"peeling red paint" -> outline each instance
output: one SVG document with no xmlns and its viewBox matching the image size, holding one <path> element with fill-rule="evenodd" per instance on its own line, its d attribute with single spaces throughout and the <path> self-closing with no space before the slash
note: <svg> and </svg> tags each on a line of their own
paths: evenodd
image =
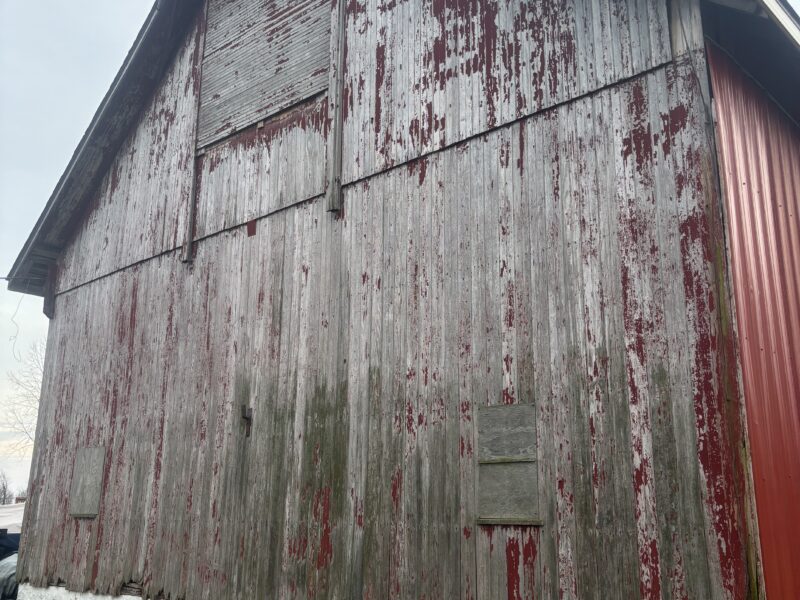
<svg viewBox="0 0 800 600">
<path fill-rule="evenodd" d="M 331 487 L 324 487 L 315 494 L 313 514 L 315 519 L 320 526 L 320 535 L 319 548 L 316 560 L 316 567 L 318 570 L 328 567 L 332 561 L 333 551 L 331 536 L 331 505 Z"/>
<path fill-rule="evenodd" d="M 382 122 L 382 93 L 386 72 L 386 47 L 385 43 L 377 43 L 375 50 L 375 89 L 379 91 L 375 95 L 375 101 L 373 118 L 374 120 L 374 129 L 377 142 L 381 132 Z M 386 34 L 385 30 L 380 33 Z"/>
<path fill-rule="evenodd" d="M 525 576 L 526 586 L 526 599 L 534 600 L 536 560 L 537 558 L 537 548 L 539 533 L 538 529 L 534 531 L 531 527 L 523 532 L 524 541 L 522 554 L 523 558 L 523 572 Z"/>
<path fill-rule="evenodd" d="M 715 533 L 723 582 L 731 597 L 742 597 L 741 592 L 746 589 L 746 570 L 744 562 L 744 546 L 736 514 L 736 478 L 731 460 L 725 458 L 727 445 L 724 434 L 725 397 L 718 383 L 721 379 L 720 365 L 715 359 L 719 351 L 713 309 L 707 301 L 713 295 L 707 269 L 711 268 L 712 256 L 707 217 L 699 209 L 680 222 L 680 237 L 684 291 L 696 317 L 697 338 L 693 349 L 694 361 L 692 372 L 694 383 L 694 401 L 696 421 L 698 454 L 704 471 L 708 505 Z"/>
<path fill-rule="evenodd" d="M 460 456 L 469 458 L 473 456 L 473 450 L 471 441 L 461 436 L 460 439 Z"/>
<path fill-rule="evenodd" d="M 669 112 L 661 115 L 662 125 L 661 137 L 662 139 L 662 151 L 665 156 L 670 153 L 674 138 L 685 128 L 688 122 L 689 111 L 685 105 L 680 105 L 671 108 Z"/>
<path fill-rule="evenodd" d="M 489 550 L 490 554 L 493 552 L 494 546 L 493 542 L 495 526 L 485 525 L 480 525 L 479 528 L 489 542 Z"/>
<path fill-rule="evenodd" d="M 411 402 L 407 402 L 406 407 L 406 427 L 407 431 L 411 436 L 415 436 L 414 413 L 414 407 Z"/>
<path fill-rule="evenodd" d="M 506 561 L 507 579 L 506 583 L 508 600 L 522 600 L 520 585 L 519 565 L 520 561 L 520 551 L 519 542 L 515 536 L 509 536 L 506 542 Z"/>
<path fill-rule="evenodd" d="M 257 147 L 271 148 L 273 143 L 283 138 L 290 131 L 298 129 L 305 130 L 324 131 L 328 117 L 328 101 L 324 98 L 314 97 L 302 103 L 234 133 L 209 149 L 203 157 L 210 161 L 207 171 L 211 174 L 223 160 L 237 149 L 250 150 Z M 230 126 L 226 125 L 223 130 Z"/>
<path fill-rule="evenodd" d="M 288 551 L 288 556 L 295 560 L 303 560 L 307 557 L 308 543 L 308 536 L 304 526 L 300 526 L 300 527 L 296 534 L 289 537 L 287 541 Z"/>
<path fill-rule="evenodd" d="M 399 467 L 392 476 L 391 481 L 391 492 L 393 507 L 396 514 L 399 510 L 402 490 L 402 471 Z"/>
<path fill-rule="evenodd" d="M 623 139 L 623 157 L 627 159 L 634 154 L 637 169 L 643 173 L 648 164 L 652 161 L 653 153 L 653 138 L 650 121 L 647 112 L 647 104 L 643 84 L 639 80 L 633 84 L 630 94 L 628 109 L 633 118 L 634 126 L 628 137 Z"/>
</svg>

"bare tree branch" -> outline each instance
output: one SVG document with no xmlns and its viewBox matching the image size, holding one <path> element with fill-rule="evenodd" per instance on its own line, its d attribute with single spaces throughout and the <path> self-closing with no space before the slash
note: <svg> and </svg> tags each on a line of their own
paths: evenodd
<svg viewBox="0 0 800 600">
<path fill-rule="evenodd" d="M 15 498 L 14 494 L 11 489 L 8 480 L 6 473 L 0 469 L 0 504 L 4 505 L 13 503 Z"/>
<path fill-rule="evenodd" d="M 45 341 L 39 341 L 30 347 L 20 367 L 16 371 L 8 372 L 7 376 L 13 391 L 5 403 L 7 409 L 0 427 L 21 434 L 21 439 L 14 444 L 16 450 L 23 452 L 27 451 L 34 442 L 43 375 L 45 351 Z"/>
</svg>

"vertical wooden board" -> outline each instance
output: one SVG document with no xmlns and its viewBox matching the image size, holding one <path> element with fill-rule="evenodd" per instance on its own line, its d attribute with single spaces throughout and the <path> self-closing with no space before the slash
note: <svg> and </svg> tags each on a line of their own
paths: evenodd
<svg viewBox="0 0 800 600">
<path fill-rule="evenodd" d="M 459 523 L 463 536 L 460 555 L 461 587 L 461 600 L 474 600 L 477 596 L 477 548 L 479 531 L 476 524 L 474 449 L 475 445 L 474 420 L 475 411 L 472 381 L 475 368 L 473 340 L 474 316 L 472 309 L 472 265 L 473 241 L 470 223 L 471 194 L 462 194 L 453 186 L 447 186 L 447 197 L 456 207 L 457 243 L 456 247 L 457 263 L 457 295 L 456 320 L 457 338 L 458 406 L 457 415 L 459 427 Z M 469 152 L 469 147 L 465 144 L 452 153 L 456 157 L 451 164 L 458 181 L 462 182 L 466 190 L 471 190 L 472 171 L 463 156 Z"/>
<path fill-rule="evenodd" d="M 580 288 L 576 300 L 575 338 L 580 342 L 585 381 L 583 386 L 577 432 L 583 439 L 581 462 L 582 495 L 581 502 L 581 529 L 585 531 L 583 554 L 590 554 L 589 581 L 584 584 L 584 588 L 606 589 L 610 586 L 618 587 L 613 577 L 608 577 L 600 557 L 605 556 L 604 547 L 607 543 L 606 524 L 599 517 L 600 489 L 605 485 L 605 464 L 600 450 L 606 430 L 602 419 L 601 365 L 604 340 L 599 317 L 603 305 L 602 279 L 599 273 L 598 249 L 599 221 L 602 217 L 597 212 L 598 191 L 597 187 L 598 138 L 595 134 L 594 124 L 598 116 L 593 102 L 586 102 L 576 107 L 577 155 L 583 157 L 586 166 L 578 171 L 576 179 L 576 199 L 578 219 L 574 225 L 574 261 L 580 273 Z M 610 547 L 607 552 L 613 556 Z"/>
<path fill-rule="evenodd" d="M 406 220 L 406 228 L 402 243 L 402 276 L 406 292 L 405 311 L 403 315 L 405 338 L 403 409 L 402 477 L 403 483 L 400 507 L 404 541 L 400 573 L 403 584 L 402 589 L 404 594 L 416 597 L 421 593 L 421 574 L 423 569 L 420 540 L 423 517 L 420 504 L 424 490 L 421 471 L 424 447 L 418 441 L 419 434 L 420 400 L 419 387 L 421 320 L 421 291 L 420 254 L 423 242 L 421 231 L 423 225 L 419 216 L 420 207 L 419 188 L 411 177 L 401 177 L 401 192 L 407 203 L 403 216 Z"/>
<path fill-rule="evenodd" d="M 563 138 L 567 133 L 562 126 L 558 114 L 549 115 L 546 138 L 552 163 L 545 175 L 549 192 L 545 198 L 546 208 L 547 238 L 550 249 L 547 260 L 547 273 L 549 284 L 550 357 L 553 406 L 553 433 L 556 450 L 555 457 L 556 492 L 556 515 L 558 531 L 558 567 L 561 593 L 567 598 L 577 598 L 578 588 L 576 566 L 578 555 L 575 509 L 575 483 L 573 473 L 573 446 L 572 423 L 576 391 L 568 378 L 576 353 L 569 328 L 571 295 L 567 256 L 568 244 L 565 217 L 562 207 L 569 193 L 570 161 L 564 154 L 568 146 Z M 567 107 L 562 113 L 566 116 L 571 107 Z"/>
<path fill-rule="evenodd" d="M 427 338 L 428 351 L 422 373 L 422 394 L 426 397 L 424 425 L 428 439 L 428 449 L 425 466 L 425 475 L 429 482 L 428 496 L 425 509 L 430 515 L 424 543 L 427 547 L 427 562 L 434 566 L 428 570 L 428 596 L 442 596 L 448 583 L 452 562 L 447 553 L 447 539 L 452 528 L 446 513 L 444 490 L 447 478 L 441 476 L 441 466 L 446 464 L 447 422 L 446 409 L 439 382 L 442 364 L 441 316 L 442 302 L 442 256 L 440 250 L 440 243 L 442 232 L 441 195 L 434 185 L 437 178 L 442 156 L 434 159 L 419 161 L 419 169 L 425 169 L 425 173 L 420 172 L 420 185 L 423 191 L 425 206 L 425 219 L 427 223 L 428 255 L 426 260 L 427 316 L 428 325 L 423 341 Z"/>
<path fill-rule="evenodd" d="M 497 256 L 494 266 L 494 271 L 497 275 L 498 298 L 496 305 L 500 312 L 494 316 L 498 323 L 500 343 L 499 362 L 497 366 L 501 383 L 501 397 L 493 400 L 508 404 L 519 402 L 531 403 L 532 399 L 521 397 L 517 391 L 517 367 L 516 344 L 518 321 L 518 315 L 516 309 L 516 292 L 518 284 L 516 250 L 514 242 L 518 226 L 514 219 L 513 203 L 514 177 L 517 165 L 513 161 L 514 128 L 506 128 L 500 134 L 494 160 L 498 167 L 497 188 L 494 213 L 497 223 Z"/>
<path fill-rule="evenodd" d="M 415 171 L 418 164 L 410 164 L 399 172 L 407 201 L 404 213 L 407 223 L 403 261 L 406 294 L 405 331 L 406 339 L 404 373 L 405 379 L 403 425 L 403 489 L 401 506 L 405 538 L 403 571 L 405 575 L 404 593 L 418 597 L 423 596 L 428 585 L 425 538 L 430 516 L 425 510 L 430 491 L 430 481 L 426 475 L 430 439 L 425 424 L 427 398 L 423 388 L 423 371 L 428 361 L 428 350 L 424 341 L 429 325 L 428 306 L 427 257 L 429 253 L 428 226 L 425 215 L 426 207 L 425 191 L 418 183 Z M 406 14 L 400 21 L 405 35 L 412 35 L 410 15 Z"/>
<path fill-rule="evenodd" d="M 461 429 L 459 356 L 460 352 L 461 328 L 459 322 L 459 297 L 458 293 L 460 280 L 459 252 L 453 249 L 459 248 L 459 215 L 458 206 L 448 184 L 456 171 L 457 159 L 453 153 L 442 156 L 437 170 L 432 174 L 431 184 L 440 200 L 440 222 L 442 230 L 438 251 L 441 257 L 441 273 L 442 315 L 440 320 L 441 350 L 441 361 L 437 374 L 444 416 L 446 420 L 443 447 L 443 472 L 450 474 L 443 483 L 443 495 L 444 513 L 442 527 L 447 533 L 447 538 L 440 545 L 441 551 L 447 552 L 448 560 L 444 568 L 449 571 L 442 593 L 445 597 L 460 598 L 464 596 L 465 576 L 462 564 L 463 548 L 468 542 L 461 518 L 463 495 L 461 489 Z"/>
<path fill-rule="evenodd" d="M 350 503 L 346 500 L 349 491 L 346 487 L 345 474 L 339 471 L 347 456 L 342 449 L 339 456 L 332 456 L 330 465 L 332 485 L 341 487 L 341 512 L 332 514 L 332 519 L 339 523 L 334 552 L 338 552 L 340 558 L 331 565 L 331 577 L 337 577 L 336 585 L 331 587 L 331 594 L 344 598 L 350 586 L 347 577 L 338 577 L 337 572 L 344 571 L 343 559 L 346 555 L 347 539 L 355 525 L 355 514 L 353 510 L 348 510 Z M 355 342 L 349 336 L 351 315 L 344 311 L 339 319 L 342 325 L 338 335 L 336 356 L 340 358 L 335 378 L 337 383 L 335 411 L 343 413 L 342 421 L 339 425 L 343 430 L 330 432 L 327 443 L 330 447 L 335 447 L 344 439 L 343 434 L 347 430 L 351 409 L 348 400 L 351 396 L 349 389 L 350 383 L 347 378 L 347 365 L 342 363 L 341 357 L 346 356 L 346 348 Z M 340 277 L 341 299 L 337 302 L 343 306 L 353 302 L 358 292 L 345 287 L 344 282 L 348 271 L 342 267 Z M 361 469 L 363 465 L 347 465 L 348 469 Z M 334 221 L 334 223 L 340 223 L 342 227 L 347 227 L 346 220 Z M 363 430 L 364 422 L 358 425 Z M 339 240 L 348 238 L 340 235 Z M 356 235 L 354 230 L 350 235 Z"/>
<path fill-rule="evenodd" d="M 298 370 L 302 340 L 300 332 L 303 321 L 301 306 L 309 280 L 313 283 L 315 265 L 309 264 L 303 250 L 304 235 L 302 209 L 283 215 L 285 236 L 280 250 L 284 256 L 281 272 L 278 276 L 283 282 L 284 291 L 280 303 L 281 334 L 279 350 L 276 401 L 285 407 L 286 414 L 285 433 L 290 468 L 286 468 L 286 495 L 280 507 L 283 513 L 283 530 L 279 534 L 284 540 L 287 560 L 276 561 L 273 583 L 275 593 L 290 596 L 296 594 L 293 590 L 316 590 L 317 582 L 315 569 L 329 559 L 328 548 L 323 537 L 325 530 L 319 526 L 320 504 L 331 497 L 324 492 L 319 469 L 328 449 L 322 449 L 323 424 L 316 420 L 325 416 L 317 414 L 327 390 L 314 380 L 302 379 L 310 386 L 301 388 Z M 290 548 L 303 539 L 306 546 L 292 557 Z"/>
<path fill-rule="evenodd" d="M 391 218 L 386 212 L 383 200 L 372 200 L 369 204 L 372 216 L 370 227 L 374 234 L 370 257 L 370 282 L 373 301 L 370 329 L 371 350 L 369 359 L 368 392 L 369 426 L 365 491 L 357 509 L 357 518 L 363 519 L 364 539 L 360 578 L 364 581 L 357 592 L 365 598 L 377 598 L 388 591 L 391 541 L 388 535 L 390 531 L 392 506 L 391 468 L 394 408 L 387 398 L 387 381 L 391 382 L 392 372 L 384 358 L 388 352 L 387 341 L 391 334 L 391 295 L 393 288 L 392 261 L 386 250 L 392 239 Z M 375 185 L 374 198 L 383 199 L 387 183 L 384 179 L 365 186 L 370 190 Z M 359 198 L 368 198 L 373 195 L 365 191 Z"/>
<path fill-rule="evenodd" d="M 580 590 L 579 595 L 591 595 L 601 587 L 597 576 L 598 538 L 593 514 L 590 466 L 590 442 L 591 430 L 589 425 L 587 373 L 583 369 L 581 374 L 565 373 L 572 412 L 571 423 L 574 507 L 576 527 L 576 576 Z M 585 282 L 581 249 L 581 235 L 586 223 L 587 211 L 584 204 L 587 183 L 584 179 L 587 169 L 585 165 L 569 169 L 563 201 L 565 249 L 565 281 L 566 297 L 570 299 L 568 306 L 568 335 L 571 344 L 570 359 L 573 364 L 586 365 L 586 351 L 583 297 Z M 561 143 L 560 153 L 566 156 L 567 164 L 582 163 L 588 160 L 586 149 L 586 136 L 583 125 L 588 102 L 574 103 L 565 112 L 562 128 L 568 133 Z"/>
<path fill-rule="evenodd" d="M 468 143 L 468 162 L 470 166 L 470 203 L 468 223 L 470 230 L 472 252 L 471 256 L 472 286 L 469 291 L 473 318 L 472 338 L 473 360 L 471 367 L 472 414 L 474 420 L 478 407 L 486 405 L 489 400 L 487 379 L 491 368 L 488 349 L 490 323 L 487 318 L 487 298 L 491 293 L 486 281 L 487 245 L 494 242 L 493 237 L 487 234 L 483 225 L 487 199 L 486 189 L 489 184 L 484 154 L 485 138 L 478 138 Z M 476 589 L 478 598 L 491 597 L 499 586 L 492 576 L 493 555 L 492 527 L 479 527 L 476 539 Z M 476 523 L 478 512 L 477 486 L 473 492 Z M 473 424 L 472 448 L 477 448 L 477 433 Z M 477 476 L 473 473 L 473 486 L 477 485 Z M 474 460 L 471 466 L 476 471 Z"/>
<path fill-rule="evenodd" d="M 366 333 L 369 339 L 370 352 L 363 360 L 367 368 L 365 383 L 365 415 L 366 439 L 363 488 L 355 493 L 353 506 L 356 527 L 364 532 L 361 553 L 355 567 L 352 595 L 370 598 L 376 597 L 388 581 L 388 546 L 385 539 L 388 523 L 385 515 L 389 514 L 388 487 L 385 481 L 387 448 L 388 444 L 387 434 L 391 426 L 391 416 L 383 405 L 383 381 L 384 375 L 382 359 L 384 338 L 383 317 L 383 288 L 388 277 L 383 254 L 386 237 L 382 202 L 365 203 L 369 183 L 350 191 L 346 202 L 350 210 L 365 211 L 369 216 L 361 236 L 371 230 L 373 236 L 365 253 L 361 293 L 372 300 L 371 314 Z M 383 188 L 384 181 L 375 181 L 378 190 Z"/>
<path fill-rule="evenodd" d="M 373 245 L 381 239 L 373 237 L 374 230 L 372 226 L 374 212 L 381 210 L 381 206 L 363 205 L 364 192 L 360 191 L 348 198 L 348 211 L 346 215 L 350 227 L 347 250 L 350 254 L 349 288 L 351 292 L 350 303 L 350 338 L 347 367 L 349 371 L 348 402 L 351 411 L 350 428 L 349 484 L 345 490 L 349 496 L 349 510 L 345 524 L 351 521 L 352 541 L 346 562 L 352 587 L 347 591 L 352 595 L 361 593 L 363 573 L 363 504 L 366 493 L 370 426 L 370 381 L 372 365 L 370 360 L 373 344 L 370 334 L 372 329 L 372 306 L 374 298 L 372 278 L 378 266 L 373 263 L 375 254 Z"/>
<path fill-rule="evenodd" d="M 477 301 L 474 308 L 480 315 L 482 325 L 481 342 L 483 353 L 479 370 L 481 374 L 476 401 L 478 406 L 495 404 L 500 402 L 502 391 L 502 367 L 501 348 L 502 334 L 500 316 L 502 309 L 500 304 L 501 294 L 496 275 L 499 271 L 498 246 L 500 224 L 497 216 L 498 210 L 498 187 L 500 186 L 499 167 L 497 159 L 500 143 L 497 136 L 478 138 L 474 146 L 478 168 L 477 195 L 472 199 L 476 204 L 476 233 L 480 238 L 480 254 L 477 262 L 479 287 L 476 291 Z"/>
<path fill-rule="evenodd" d="M 407 482 L 405 473 L 407 434 L 406 417 L 407 348 L 411 341 L 408 335 L 407 314 L 410 295 L 407 279 L 407 239 L 409 223 L 407 215 L 401 212 L 396 219 L 392 258 L 395 262 L 394 274 L 395 314 L 393 385 L 391 393 L 394 409 L 395 440 L 393 445 L 392 493 L 393 505 L 393 515 L 392 524 L 393 542 L 392 562 L 390 568 L 390 597 L 399 597 L 405 591 L 407 567 L 404 552 L 407 539 L 404 505 L 407 492 Z M 408 197 L 405 181 L 397 172 L 393 178 L 392 193 L 394 197 Z"/>
</svg>

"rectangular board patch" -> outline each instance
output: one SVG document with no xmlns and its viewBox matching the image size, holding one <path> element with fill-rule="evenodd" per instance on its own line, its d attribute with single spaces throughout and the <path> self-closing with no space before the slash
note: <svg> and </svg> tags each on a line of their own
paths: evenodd
<svg viewBox="0 0 800 600">
<path fill-rule="evenodd" d="M 504 405 L 479 408 L 478 413 L 478 478 L 478 524 L 499 524 L 538 525 L 540 521 L 538 511 L 538 465 L 536 461 L 536 408 L 532 405 Z"/>
<path fill-rule="evenodd" d="M 73 476 L 70 494 L 70 515 L 77 518 L 92 518 L 97 516 L 99 509 L 106 450 L 102 447 L 80 448 L 77 453 L 73 470 Z"/>
</svg>

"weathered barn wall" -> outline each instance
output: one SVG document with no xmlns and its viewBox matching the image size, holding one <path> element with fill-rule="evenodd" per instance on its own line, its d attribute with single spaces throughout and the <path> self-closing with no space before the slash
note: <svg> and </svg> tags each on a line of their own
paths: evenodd
<svg viewBox="0 0 800 600">
<path fill-rule="evenodd" d="M 671 57 L 666 1 L 547 0 L 536 2 L 509 2 L 502 0 L 437 0 L 433 1 L 355 0 L 348 5 L 345 88 L 343 180 L 347 183 L 569 99 L 572 99 L 668 61 Z"/>
<path fill-rule="evenodd" d="M 279 209 L 323 194 L 325 190 L 326 152 L 326 141 L 328 133 L 327 99 L 323 97 L 313 99 L 268 121 L 261 127 L 252 127 L 244 132 L 208 149 L 198 161 L 196 236 L 201 238 L 265 215 Z"/>
<path fill-rule="evenodd" d="M 710 158 L 690 72 L 671 66 L 612 90 L 556 109 L 347 189 L 344 220 L 333 220 L 316 201 L 260 220 L 252 237 L 244 227 L 204 240 L 191 273 L 171 253 L 60 296 L 49 343 L 52 365 L 48 375 L 36 463 L 34 479 L 25 572 L 36 584 L 61 578 L 73 586 L 111 591 L 130 579 L 188 598 L 275 596 L 455 597 L 589 597 L 617 588 L 622 597 L 742 597 L 745 588 L 740 529 L 720 419 L 713 265 L 705 215 Z M 538 406 L 539 498 L 545 522 L 542 528 L 475 526 L 474 420 L 478 405 L 526 401 Z M 101 515 L 94 521 L 74 521 L 64 510 L 75 448 L 103 444 L 109 455 Z M 252 436 L 246 439 L 238 407 L 244 402 L 254 406 Z M 36 523 L 58 526 L 41 535 Z"/>
<path fill-rule="evenodd" d="M 198 22 L 179 51 L 163 82 L 157 90 L 127 142 L 123 145 L 96 193 L 96 197 L 61 259 L 58 289 L 63 290 L 115 271 L 120 268 L 175 248 L 184 243 L 192 184 L 200 66 L 203 32 L 202 22 Z"/>
<path fill-rule="evenodd" d="M 123 207 L 107 228 L 92 222 L 65 264 L 48 342 L 48 359 L 21 571 L 36 586 L 63 579 L 71 588 L 113 592 L 130 580 L 173 598 L 607 598 L 743 598 L 747 592 L 740 477 L 725 408 L 739 397 L 729 389 L 717 231 L 714 163 L 698 75 L 686 59 L 672 63 L 663 2 L 520 3 L 518 19 L 492 9 L 517 3 L 348 3 L 347 31 L 344 211 L 328 214 L 322 199 L 330 116 L 325 98 L 317 97 L 207 149 L 196 162 L 196 257 L 190 266 L 162 247 L 153 257 L 91 282 L 105 236 L 130 235 Z M 476 422 L 479 406 L 516 403 L 536 406 L 539 527 L 476 525 Z M 68 517 L 68 495 L 77 448 L 102 445 L 107 454 L 100 514 L 92 521 Z M 421 77 L 430 61 L 448 67 L 434 83 Z M 250 438 L 240 414 L 243 403 L 254 409 Z"/>
<path fill-rule="evenodd" d="M 742 374 L 745 393 L 766 590 L 770 598 L 800 597 L 800 524 L 795 517 L 800 503 L 800 328 L 800 266 L 798 262 L 800 244 L 800 130 L 720 49 L 709 47 L 711 71 L 717 109 L 721 164 L 728 214 L 730 248 L 742 360 Z"/>
</svg>

